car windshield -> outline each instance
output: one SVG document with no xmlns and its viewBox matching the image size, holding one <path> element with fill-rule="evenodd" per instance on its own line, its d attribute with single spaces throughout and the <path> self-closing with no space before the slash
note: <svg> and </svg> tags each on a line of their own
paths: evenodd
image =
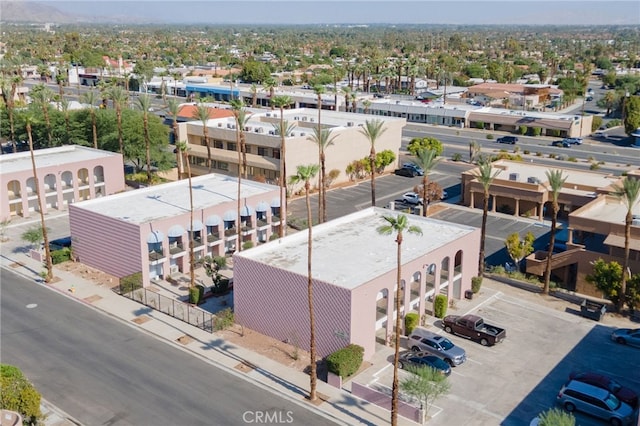
<svg viewBox="0 0 640 426">
<path fill-rule="evenodd" d="M 617 410 L 620 406 L 620 402 L 614 395 L 610 393 L 606 399 L 605 397 L 605 402 L 607 405 L 611 410 Z"/>
<path fill-rule="evenodd" d="M 448 350 L 454 347 L 454 344 L 449 340 L 445 338 L 441 338 L 443 339 L 439 341 L 439 345 L 445 350 Z"/>
</svg>

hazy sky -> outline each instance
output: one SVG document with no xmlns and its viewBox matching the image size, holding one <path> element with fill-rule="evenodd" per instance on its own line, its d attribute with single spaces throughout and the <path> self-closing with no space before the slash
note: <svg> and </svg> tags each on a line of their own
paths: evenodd
<svg viewBox="0 0 640 426">
<path fill-rule="evenodd" d="M 386 23 L 486 25 L 491 24 L 521 25 L 525 24 L 568 25 L 620 24 L 627 25 L 640 25 L 640 1 L 578 0 L 551 1 L 539 0 L 470 1 L 442 0 L 385 1 L 359 0 L 344 1 L 332 0 L 317 1 L 309 0 L 286 1 L 278 0 L 245 1 L 241 0 L 202 0 L 198 1 L 166 0 L 139 0 L 135 1 L 119 0 L 38 0 L 49 3 L 62 11 L 81 15 L 96 16 L 124 16 L 135 17 L 147 22 L 170 23 L 254 24 L 258 23 L 281 24 L 317 24 L 348 23 L 363 24 Z"/>
</svg>

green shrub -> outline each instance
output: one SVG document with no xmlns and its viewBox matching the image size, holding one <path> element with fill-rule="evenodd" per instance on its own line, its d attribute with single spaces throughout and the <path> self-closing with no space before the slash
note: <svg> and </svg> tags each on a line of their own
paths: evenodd
<svg viewBox="0 0 640 426">
<path fill-rule="evenodd" d="M 404 320 L 405 322 L 405 333 L 407 336 L 418 326 L 419 322 L 419 316 L 416 312 L 411 312 L 406 315 Z"/>
<path fill-rule="evenodd" d="M 542 131 L 543 130 L 539 127 L 535 127 L 531 128 L 531 135 L 536 137 L 541 135 Z"/>
<path fill-rule="evenodd" d="M 536 156 L 539 157 L 543 156 L 543 153 L 538 151 L 537 153 L 536 151 Z"/>
<path fill-rule="evenodd" d="M 327 367 L 329 371 L 344 378 L 348 377 L 357 372 L 363 362 L 364 348 L 359 345 L 351 344 L 343 348 L 338 350 L 329 355 L 326 359 Z"/>
<path fill-rule="evenodd" d="M 529 155 L 530 153 L 530 151 L 529 150 L 525 150 L 522 152 L 526 155 Z"/>
<path fill-rule="evenodd" d="M 590 166 L 590 170 L 596 170 L 600 169 L 600 165 L 597 163 L 592 163 Z"/>
<path fill-rule="evenodd" d="M 494 138 L 495 137 L 491 134 L 487 134 L 486 137 L 487 140 L 493 140 Z"/>
<path fill-rule="evenodd" d="M 221 278 L 211 286 L 211 292 L 214 294 L 222 294 L 226 293 L 229 287 L 230 282 L 230 278 Z"/>
<path fill-rule="evenodd" d="M 271 241 L 275 240 L 279 238 L 279 234 L 277 233 L 272 233 L 269 239 L 269 241 Z"/>
<path fill-rule="evenodd" d="M 196 304 L 196 305 L 200 303 L 203 299 L 204 291 L 204 286 L 200 285 L 195 285 L 197 286 L 191 287 L 189 289 L 189 303 Z"/>
<path fill-rule="evenodd" d="M 578 160 L 574 157 L 569 157 L 568 156 L 567 161 L 572 162 L 578 162 Z"/>
<path fill-rule="evenodd" d="M 475 123 L 477 129 L 484 129 L 484 122 L 480 121 L 479 121 Z"/>
<path fill-rule="evenodd" d="M 242 249 L 245 250 L 252 248 L 254 245 L 252 241 L 245 241 L 242 245 Z"/>
<path fill-rule="evenodd" d="M 23 417 L 25 425 L 39 425 L 44 418 L 40 409 L 41 401 L 41 395 L 23 374 L 19 368 L 10 365 L 0 364 L 0 389 L 3 389 L 0 393 L 0 408 L 13 411 L 20 413 Z"/>
<path fill-rule="evenodd" d="M 124 277 L 120 278 L 120 290 L 121 294 L 125 294 L 131 292 L 140 288 L 142 288 L 142 272 L 138 272 Z"/>
<path fill-rule="evenodd" d="M 64 262 L 70 260 L 71 256 L 71 249 L 67 247 L 64 248 L 59 250 L 55 250 L 50 252 L 53 265 L 58 264 L 59 264 Z"/>
<path fill-rule="evenodd" d="M 447 309 L 448 303 L 448 299 L 446 295 L 442 294 L 435 295 L 434 304 L 434 316 L 441 319 L 445 317 Z"/>
<path fill-rule="evenodd" d="M 556 154 L 554 153 L 550 153 L 549 155 L 548 153 L 548 158 L 552 159 L 556 157 Z"/>
<path fill-rule="evenodd" d="M 461 161 L 462 157 L 462 154 L 460 153 L 454 153 L 452 156 L 452 160 L 458 162 L 456 161 Z"/>
<path fill-rule="evenodd" d="M 229 328 L 234 324 L 234 314 L 231 308 L 225 308 L 224 310 L 220 311 L 215 315 L 214 324 L 214 331 L 220 331 Z"/>
<path fill-rule="evenodd" d="M 471 278 L 471 288 L 473 293 L 476 294 L 479 292 L 482 284 L 483 278 L 482 276 L 476 276 Z"/>
</svg>

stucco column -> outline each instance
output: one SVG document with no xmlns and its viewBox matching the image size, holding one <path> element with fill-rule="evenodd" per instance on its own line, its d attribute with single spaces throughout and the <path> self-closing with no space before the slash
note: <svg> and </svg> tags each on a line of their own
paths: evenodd
<svg viewBox="0 0 640 426">
<path fill-rule="evenodd" d="M 425 270 L 420 274 L 419 297 L 419 301 L 418 310 L 420 319 L 419 320 L 422 325 L 422 318 L 424 314 L 426 308 L 425 304 L 426 288 L 426 280 L 427 274 Z"/>
<path fill-rule="evenodd" d="M 385 340 L 387 346 L 390 346 L 391 338 L 393 334 L 394 321 L 395 321 L 393 313 L 395 308 L 394 298 L 395 284 L 390 287 L 392 288 L 387 288 L 387 316 L 386 333 Z"/>
<path fill-rule="evenodd" d="M 94 174 L 92 169 L 88 169 L 89 192 L 89 198 L 91 199 L 95 199 L 95 183 Z"/>
<path fill-rule="evenodd" d="M 410 313 L 411 290 L 413 282 L 412 278 L 410 283 L 405 280 L 404 289 L 403 301 L 404 305 L 400 308 L 404 308 L 404 313 L 402 317 L 403 318 L 409 311 Z M 401 327 L 404 331 L 404 321 L 402 321 L 401 323 Z"/>
<path fill-rule="evenodd" d="M 539 220 L 542 222 L 543 220 L 543 203 L 539 203 L 537 207 Z"/>
<path fill-rule="evenodd" d="M 57 206 L 57 210 L 60 211 L 64 210 L 64 199 L 62 189 L 61 174 L 57 173 L 55 177 L 56 183 L 56 188 Z"/>
<path fill-rule="evenodd" d="M 574 228 L 570 227 L 568 227 L 568 231 L 567 242 L 568 244 L 572 244 L 573 242 L 573 236 Z"/>
<path fill-rule="evenodd" d="M 470 191 L 470 206 L 471 208 L 475 208 L 474 192 L 472 191 Z"/>
<path fill-rule="evenodd" d="M 493 200 L 491 208 L 491 212 L 496 212 L 497 198 L 497 196 L 496 195 L 490 196 L 492 195 L 488 195 L 493 198 Z"/>
<path fill-rule="evenodd" d="M 515 201 L 515 211 L 514 216 L 518 217 L 520 214 L 520 203 L 519 205 L 520 200 L 516 198 Z"/>
</svg>

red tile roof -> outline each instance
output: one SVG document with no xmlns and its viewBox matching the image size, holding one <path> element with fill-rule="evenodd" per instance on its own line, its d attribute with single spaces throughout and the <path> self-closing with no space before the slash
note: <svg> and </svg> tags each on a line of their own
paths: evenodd
<svg viewBox="0 0 640 426">
<path fill-rule="evenodd" d="M 197 106 L 193 104 L 186 104 L 181 107 L 178 113 L 178 117 L 192 119 L 196 116 Z M 209 107 L 209 119 L 214 119 L 230 117 L 234 117 L 233 111 L 224 109 Z"/>
</svg>

